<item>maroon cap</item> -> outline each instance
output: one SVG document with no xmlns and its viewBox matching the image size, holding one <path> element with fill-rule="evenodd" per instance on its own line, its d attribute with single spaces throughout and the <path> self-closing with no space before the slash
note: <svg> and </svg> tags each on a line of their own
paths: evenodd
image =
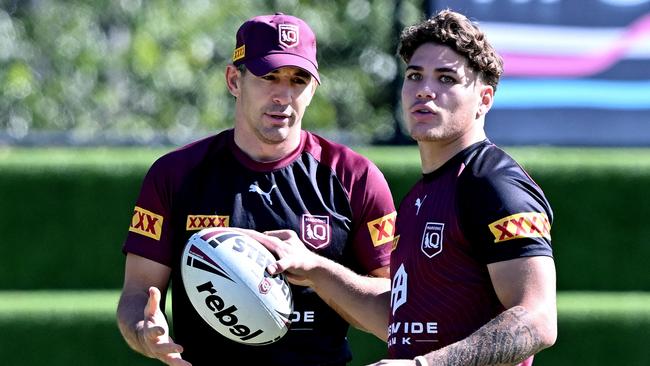
<svg viewBox="0 0 650 366">
<path fill-rule="evenodd" d="M 316 38 L 313 32 L 307 24 L 299 18 L 281 13 L 276 13 L 272 15 L 256 16 L 246 21 L 239 29 L 236 36 L 236 46 L 232 60 L 235 67 L 244 64 L 255 76 L 262 76 L 280 67 L 293 66 L 301 68 L 308 72 L 320 83 L 316 53 Z"/>
</svg>

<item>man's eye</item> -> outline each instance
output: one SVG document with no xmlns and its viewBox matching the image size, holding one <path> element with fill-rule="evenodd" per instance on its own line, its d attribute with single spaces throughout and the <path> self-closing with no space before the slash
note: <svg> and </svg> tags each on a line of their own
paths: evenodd
<svg viewBox="0 0 650 366">
<path fill-rule="evenodd" d="M 413 73 L 406 75 L 406 77 L 409 80 L 421 80 L 422 78 L 422 76 L 420 74 L 416 73 Z"/>
<path fill-rule="evenodd" d="M 440 80 L 441 82 L 447 84 L 454 83 L 457 81 L 454 78 L 446 75 L 444 75 L 440 77 Z"/>
</svg>

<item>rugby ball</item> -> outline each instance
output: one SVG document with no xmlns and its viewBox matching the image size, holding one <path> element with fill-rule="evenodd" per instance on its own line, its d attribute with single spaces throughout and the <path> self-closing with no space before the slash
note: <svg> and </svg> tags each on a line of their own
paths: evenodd
<svg viewBox="0 0 650 366">
<path fill-rule="evenodd" d="M 274 256 L 261 244 L 251 237 L 241 232 L 227 228 L 208 228 L 193 234 L 187 242 L 182 255 L 181 274 L 187 296 L 195 309 L 205 322 L 222 335 L 234 341 L 250 345 L 266 345 L 277 341 L 285 335 L 290 325 L 290 317 L 293 310 L 293 300 L 289 284 L 282 274 L 272 276 L 264 269 L 275 260 Z"/>
</svg>

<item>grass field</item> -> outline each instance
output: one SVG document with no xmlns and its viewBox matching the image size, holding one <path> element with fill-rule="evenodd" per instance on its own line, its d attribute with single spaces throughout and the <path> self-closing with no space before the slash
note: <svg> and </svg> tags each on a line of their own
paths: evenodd
<svg viewBox="0 0 650 366">
<path fill-rule="evenodd" d="M 150 162 L 174 148 L 148 148 L 144 147 L 132 148 L 25 148 L 0 147 L 0 164 L 7 166 L 25 166 L 36 167 L 40 164 L 60 164 L 64 166 L 78 166 L 133 165 L 140 165 L 144 162 Z M 650 148 L 573 148 L 551 147 L 505 147 L 504 149 L 523 162 L 541 166 L 546 165 L 561 166 L 569 168 L 576 166 L 611 167 L 631 167 L 650 168 Z M 393 146 L 353 147 L 353 149 L 369 157 L 373 160 L 388 164 L 419 164 L 419 157 L 417 147 L 413 146 Z"/>
<path fill-rule="evenodd" d="M 115 308 L 119 295 L 119 290 L 105 291 L 0 291 L 0 356 L 7 365 L 72 365 L 83 359 L 89 365 L 160 365 L 130 351 L 120 336 L 115 321 Z M 612 359 L 627 359 L 626 365 L 647 365 L 648 357 L 640 348 L 648 336 L 650 325 L 650 293 L 578 292 L 560 292 L 558 298 L 559 339 L 555 346 L 537 356 L 535 364 L 539 366 L 586 364 L 593 365 L 612 365 Z M 363 365 L 376 361 L 385 355 L 385 345 L 374 337 L 353 329 L 349 335 L 355 358 L 349 366 Z"/>
<path fill-rule="evenodd" d="M 0 319 L 10 317 L 30 315 L 31 316 L 54 317 L 74 315 L 113 316 L 119 295 L 119 290 L 83 291 L 45 291 L 0 291 Z M 650 292 L 561 292 L 558 295 L 558 310 L 561 316 L 573 317 L 580 316 L 591 316 L 596 317 L 610 314 L 625 315 L 632 314 L 636 317 L 642 317 L 650 319 Z"/>
<path fill-rule="evenodd" d="M 114 316 L 119 295 L 118 290 L 104 290 L 100 291 L 0 291 L 0 320 L 15 317 L 28 317 L 35 320 L 39 318 L 52 318 L 76 316 L 110 317 Z"/>
<path fill-rule="evenodd" d="M 119 294 L 118 290 L 105 291 L 0 291 L 0 357 L 5 365 L 85 365 L 102 366 L 117 365 L 126 366 L 161 365 L 130 351 L 120 336 L 115 320 L 115 308 Z M 578 292 L 562 292 L 558 294 L 559 334 L 557 345 L 537 355 L 535 364 L 539 366 L 564 366 L 580 364 L 603 365 L 623 364 L 636 366 L 647 365 L 650 360 L 644 350 L 650 327 L 650 293 Z M 355 358 L 349 366 L 356 366 L 374 362 L 385 356 L 385 345 L 374 337 L 357 330 L 351 330 L 349 336 Z"/>
</svg>

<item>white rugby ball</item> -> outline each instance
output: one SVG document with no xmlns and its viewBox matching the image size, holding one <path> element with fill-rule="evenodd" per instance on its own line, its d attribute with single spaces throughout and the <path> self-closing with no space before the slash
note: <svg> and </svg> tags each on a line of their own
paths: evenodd
<svg viewBox="0 0 650 366">
<path fill-rule="evenodd" d="M 264 246 L 251 237 L 241 232 L 227 228 L 208 228 L 193 234 L 187 243 L 182 255 L 181 274 L 186 293 L 194 308 L 209 325 L 222 335 L 236 342 L 252 345 L 263 345 L 273 343 L 284 336 L 290 324 L 290 317 L 293 310 L 293 301 L 289 284 L 283 275 L 270 276 L 265 268 L 276 259 Z"/>
</svg>

